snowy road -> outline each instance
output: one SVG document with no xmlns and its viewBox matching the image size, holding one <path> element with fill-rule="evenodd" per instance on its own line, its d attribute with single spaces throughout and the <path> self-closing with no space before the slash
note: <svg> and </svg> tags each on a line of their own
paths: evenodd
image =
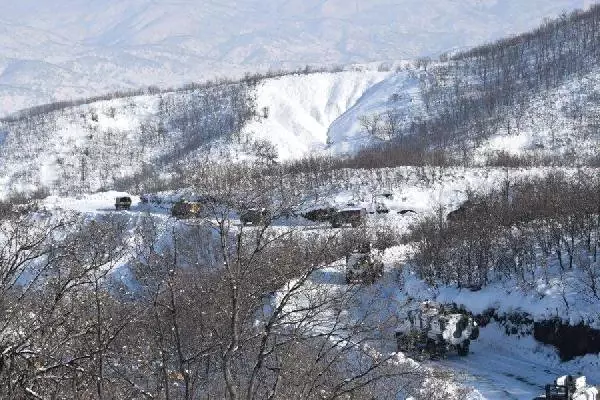
<svg viewBox="0 0 600 400">
<path fill-rule="evenodd" d="M 459 375 L 458 379 L 468 386 L 475 387 L 485 399 L 531 399 L 542 393 L 545 384 L 553 382 L 558 376 L 580 372 L 553 366 L 555 357 L 550 348 L 535 343 L 532 338 L 520 339 L 503 336 L 496 325 L 491 325 L 481 330 L 481 338 L 471 343 L 471 353 L 466 357 L 452 356 L 444 360 L 434 362 L 434 364 L 451 369 Z M 509 349 L 511 343 L 515 345 Z"/>
</svg>

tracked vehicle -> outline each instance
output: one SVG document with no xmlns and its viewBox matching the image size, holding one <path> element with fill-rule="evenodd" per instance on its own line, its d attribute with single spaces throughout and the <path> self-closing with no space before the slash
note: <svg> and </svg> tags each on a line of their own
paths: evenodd
<svg viewBox="0 0 600 400">
<path fill-rule="evenodd" d="M 353 227 L 357 227 L 361 225 L 365 222 L 366 213 L 366 209 L 362 207 L 349 207 L 340 210 L 333 214 L 330 219 L 332 227 L 337 228 L 350 224 Z"/>
<path fill-rule="evenodd" d="M 196 218 L 200 216 L 202 209 L 202 204 L 198 202 L 181 200 L 173 204 L 171 211 L 171 215 L 176 218 L 181 219 Z"/>
<path fill-rule="evenodd" d="M 418 308 L 408 311 L 395 332 L 398 351 L 402 351 L 412 358 L 423 359 L 445 357 L 448 353 L 455 352 L 460 356 L 468 356 L 470 342 L 477 339 L 479 335 L 479 328 L 477 324 L 469 314 L 458 310 L 445 308 L 437 303 L 429 301 L 420 304 Z"/>
<path fill-rule="evenodd" d="M 346 256 L 346 283 L 374 283 L 377 279 L 383 275 L 384 265 L 381 259 L 381 255 L 379 251 L 372 248 L 371 244 L 367 243 Z"/>
<path fill-rule="evenodd" d="M 546 385 L 544 394 L 535 398 L 534 400 L 596 400 L 600 399 L 598 388 L 587 384 L 585 375 L 576 378 L 570 375 L 558 377 L 553 384 Z"/>
<path fill-rule="evenodd" d="M 240 215 L 240 221 L 242 225 L 246 225 L 250 223 L 255 226 L 258 225 L 267 225 L 271 223 L 272 217 L 271 213 L 268 209 L 264 208 L 251 208 L 243 211 Z"/>
</svg>

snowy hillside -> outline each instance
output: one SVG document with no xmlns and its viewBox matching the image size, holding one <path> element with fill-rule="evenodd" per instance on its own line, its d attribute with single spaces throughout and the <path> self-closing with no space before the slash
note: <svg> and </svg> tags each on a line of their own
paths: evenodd
<svg viewBox="0 0 600 400">
<path fill-rule="evenodd" d="M 578 268 L 567 272 L 566 278 L 558 279 L 560 272 L 555 260 L 544 273 L 540 267 L 533 285 L 525 285 L 517 279 L 497 278 L 482 290 L 474 291 L 449 285 L 429 285 L 417 277 L 412 268 L 412 243 L 389 247 L 384 254 L 385 269 L 383 277 L 373 284 L 348 285 L 344 279 L 345 269 L 344 259 L 340 259 L 314 272 L 306 283 L 306 292 L 291 300 L 288 310 L 292 315 L 312 298 L 322 299 L 326 296 L 335 296 L 348 292 L 352 300 L 343 305 L 344 317 L 360 321 L 361 326 L 375 328 L 372 351 L 376 351 L 382 356 L 396 351 L 394 332 L 397 322 L 406 308 L 420 300 L 434 300 L 465 305 L 473 313 L 480 314 L 493 307 L 501 315 L 515 312 L 526 313 L 536 321 L 553 317 L 558 313 L 575 324 L 582 320 L 596 327 L 600 320 L 597 311 L 600 299 L 587 297 L 589 290 L 581 286 Z M 470 353 L 465 357 L 450 355 L 445 359 L 423 362 L 419 369 L 419 378 L 438 369 L 453 372 L 443 377 L 443 389 L 456 386 L 473 392 L 467 397 L 445 397 L 456 399 L 530 399 L 540 393 L 543 385 L 564 374 L 586 374 L 592 383 L 600 380 L 598 355 L 590 354 L 562 363 L 554 348 L 536 341 L 519 327 L 518 334 L 507 335 L 508 324 L 494 321 L 482 327 L 480 337 L 473 341 Z M 505 169 L 477 168 L 404 168 L 347 171 L 333 184 L 329 181 L 321 187 L 320 204 L 328 203 L 342 208 L 348 201 L 372 209 L 373 195 L 385 191 L 391 195 L 386 204 L 392 211 L 388 214 L 369 214 L 359 234 L 371 234 L 381 228 L 399 234 L 408 233 L 414 223 L 442 209 L 445 213 L 454 209 L 467 198 L 468 192 L 486 193 L 489 189 L 499 189 L 507 173 Z M 75 198 L 51 196 L 41 202 L 43 209 L 56 215 L 72 211 L 80 212 L 92 220 L 114 215 L 125 219 L 133 226 L 142 224 L 143 218 L 152 218 L 163 244 L 172 242 L 171 232 L 204 227 L 198 220 L 180 221 L 169 217 L 169 207 L 183 192 L 165 192 L 155 194 L 160 203 L 143 204 L 134 195 L 131 211 L 112 212 L 114 197 L 124 193 L 111 191 L 86 195 Z M 332 229 L 328 223 L 313 223 L 300 218 L 278 218 L 270 228 L 279 233 L 291 231 L 310 237 L 349 233 L 349 228 Z M 318 321 L 305 328 L 312 333 L 326 331 L 333 322 L 332 310 L 327 309 L 318 314 Z M 552 168 L 509 170 L 510 178 L 513 182 L 528 176 L 543 176 L 557 172 Z M 123 262 L 111 272 L 114 276 L 128 285 L 133 285 L 127 262 Z M 412 363 L 404 354 L 398 353 L 392 360 L 396 368 L 404 368 Z M 252 232 L 253 227 L 243 228 L 234 213 L 230 218 L 234 227 Z M 575 176 L 578 172 L 575 168 L 562 170 L 569 176 Z M 403 209 L 417 210 L 416 214 L 396 214 Z M 416 377 L 411 377 L 414 385 L 425 385 Z M 281 300 L 286 289 L 282 289 L 274 297 Z"/>
<path fill-rule="evenodd" d="M 277 161 L 295 160 L 314 155 L 345 155 L 390 138 L 384 135 L 370 134 L 363 120 L 378 117 L 378 127 L 384 130 L 391 114 L 396 120 L 397 130 L 406 129 L 412 121 L 427 119 L 431 110 L 427 111 L 422 100 L 422 82 L 429 74 L 404 62 L 385 72 L 366 66 L 345 71 L 287 75 L 262 80 L 237 92 L 225 88 L 235 88 L 237 83 L 218 87 L 100 101 L 43 114 L 15 122 L 6 122 L 0 126 L 2 145 L 0 149 L 3 191 L 30 191 L 41 188 L 62 190 L 67 183 L 92 190 L 112 186 L 115 181 L 148 172 L 149 165 L 155 165 L 154 174 L 171 173 L 160 163 L 193 164 L 201 159 L 224 160 L 255 160 L 262 157 L 271 157 Z M 597 111 L 595 100 L 600 89 L 600 74 L 595 70 L 583 77 L 573 78 L 558 88 L 533 96 L 527 108 L 516 109 L 506 123 L 498 125 L 490 137 L 475 148 L 475 161 L 482 164 L 500 150 L 515 155 L 533 155 L 544 157 L 561 154 L 577 159 L 593 156 L 599 147 L 598 136 L 591 131 L 591 120 Z M 235 109 L 245 102 L 247 98 L 250 115 Z M 264 154 L 264 142 L 273 147 L 273 153 Z M 240 120 L 232 124 L 228 115 Z M 207 114 L 200 120 L 193 120 L 200 114 Z"/>
<path fill-rule="evenodd" d="M 591 74 L 574 77 L 555 89 L 543 91 L 532 98 L 530 104 L 523 109 L 515 108 L 508 116 L 508 121 L 498 128 L 495 135 L 482 144 L 477 153 L 480 161 L 493 154 L 499 152 L 515 155 L 531 154 L 543 157 L 569 157 L 573 159 L 597 155 L 600 148 L 600 137 L 597 133 L 597 116 L 600 111 L 598 100 L 600 96 L 600 70 L 595 69 Z"/>
<path fill-rule="evenodd" d="M 360 72 L 321 73 L 304 76 L 293 75 L 268 80 L 260 84 L 257 90 L 257 106 L 260 110 L 266 106 L 267 118 L 252 122 L 245 128 L 245 132 L 261 139 L 267 140 L 277 146 L 279 159 L 301 158 L 313 151 L 322 151 L 330 141 L 328 130 L 332 123 L 360 100 L 364 93 L 372 86 L 385 78 L 388 73 L 366 71 Z"/>
<path fill-rule="evenodd" d="M 2 128 L 3 140 L 0 150 L 3 191 L 29 192 L 41 189 L 59 193 L 64 192 L 96 190 L 102 187 L 112 187 L 118 180 L 130 178 L 137 174 L 168 174 L 176 164 L 191 152 L 216 139 L 228 140 L 239 131 L 252 115 L 251 104 L 247 100 L 250 88 L 243 83 L 238 83 L 156 95 L 148 95 L 100 101 L 75 107 L 64 108 L 6 123 Z"/>
<path fill-rule="evenodd" d="M 360 122 L 361 117 L 385 112 L 389 109 L 402 110 L 407 118 L 422 112 L 415 73 L 405 70 L 384 72 L 363 68 L 361 70 L 326 73 L 296 74 L 266 79 L 240 93 L 232 92 L 220 87 L 101 101 L 56 111 L 15 122 L 8 122 L 0 129 L 4 134 L 0 155 L 4 161 L 0 167 L 3 171 L 2 184 L 5 190 L 28 191 L 41 187 L 52 190 L 79 182 L 87 190 L 110 186 L 117 180 L 137 174 L 152 163 L 160 172 L 162 162 L 168 159 L 176 163 L 194 159 L 234 160 L 255 159 L 255 143 L 268 142 L 275 146 L 277 161 L 297 159 L 311 155 L 331 153 L 335 154 L 352 153 L 375 140 L 367 134 Z M 252 99 L 248 106 L 255 109 L 253 116 L 243 116 L 235 108 L 243 104 L 242 96 Z M 237 125 L 229 125 L 228 112 L 240 117 L 239 133 L 233 132 Z M 192 120 L 203 113 L 207 114 L 199 121 Z"/>
<path fill-rule="evenodd" d="M 370 137 L 361 123 L 361 118 L 384 113 L 388 110 L 394 110 L 401 113 L 407 121 L 423 113 L 417 79 L 414 71 L 401 70 L 399 66 L 397 71 L 381 72 L 369 70 L 311 74 L 307 76 L 295 75 L 268 80 L 259 86 L 257 92 L 257 108 L 267 107 L 268 117 L 251 123 L 244 130 L 253 137 L 268 140 L 277 147 L 280 161 L 305 157 L 312 154 L 327 152 L 336 155 L 355 152 L 359 148 L 377 142 L 377 138 Z"/>
<path fill-rule="evenodd" d="M 430 55 L 478 44 L 532 28 L 545 18 L 592 4 L 591 0 L 481 0 L 389 1 L 298 0 L 269 2 L 255 0 L 235 1 L 204 1 L 200 3 L 190 0 L 169 1 L 133 0 L 128 1 L 106 0 L 92 2 L 85 0 L 63 0 L 51 3 L 28 0 L 17 2 L 2 0 L 0 6 L 0 115 L 26 107 L 56 100 L 87 96 L 116 89 L 133 88 L 153 84 L 170 87 L 223 75 L 240 75 L 246 71 L 301 67 L 307 64 L 324 65 L 388 61 Z"/>
</svg>

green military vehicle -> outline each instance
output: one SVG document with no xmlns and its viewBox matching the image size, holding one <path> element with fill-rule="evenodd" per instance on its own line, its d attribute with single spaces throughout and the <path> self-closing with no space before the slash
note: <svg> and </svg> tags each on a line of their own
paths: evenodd
<svg viewBox="0 0 600 400">
<path fill-rule="evenodd" d="M 366 209 L 359 207 L 351 207 L 338 210 L 330 219 L 332 227 L 337 228 L 350 224 L 353 227 L 357 227 L 363 224 L 365 220 L 366 216 Z"/>
<path fill-rule="evenodd" d="M 115 206 L 116 210 L 129 210 L 131 206 L 132 202 L 132 201 L 131 197 L 127 196 L 123 196 L 121 197 L 116 197 L 115 200 Z"/>
<path fill-rule="evenodd" d="M 171 214 L 173 217 L 182 219 L 195 218 L 199 217 L 201 212 L 203 208 L 201 203 L 193 201 L 180 200 L 174 204 L 171 210 Z"/>
</svg>

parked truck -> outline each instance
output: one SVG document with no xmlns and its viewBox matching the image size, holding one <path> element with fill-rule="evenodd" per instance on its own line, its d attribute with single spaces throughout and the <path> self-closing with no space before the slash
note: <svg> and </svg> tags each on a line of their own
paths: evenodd
<svg viewBox="0 0 600 400">
<path fill-rule="evenodd" d="M 122 196 L 120 197 L 116 197 L 115 200 L 115 206 L 116 210 L 129 210 L 131 206 L 132 202 L 132 201 L 131 197 L 127 196 Z"/>
<path fill-rule="evenodd" d="M 255 225 L 260 225 L 262 226 L 270 224 L 272 217 L 271 213 L 268 209 L 264 208 L 251 208 L 241 212 L 240 217 L 240 221 L 242 225 L 246 225 L 250 223 L 254 226 Z"/>
<path fill-rule="evenodd" d="M 171 211 L 171 216 L 182 219 L 193 218 L 199 217 L 202 210 L 202 205 L 200 202 L 181 200 L 173 204 Z"/>
<path fill-rule="evenodd" d="M 353 227 L 357 227 L 363 224 L 365 220 L 366 216 L 366 209 L 359 207 L 349 207 L 340 210 L 333 214 L 330 220 L 331 220 L 332 227 L 337 228 L 350 224 Z"/>
</svg>

